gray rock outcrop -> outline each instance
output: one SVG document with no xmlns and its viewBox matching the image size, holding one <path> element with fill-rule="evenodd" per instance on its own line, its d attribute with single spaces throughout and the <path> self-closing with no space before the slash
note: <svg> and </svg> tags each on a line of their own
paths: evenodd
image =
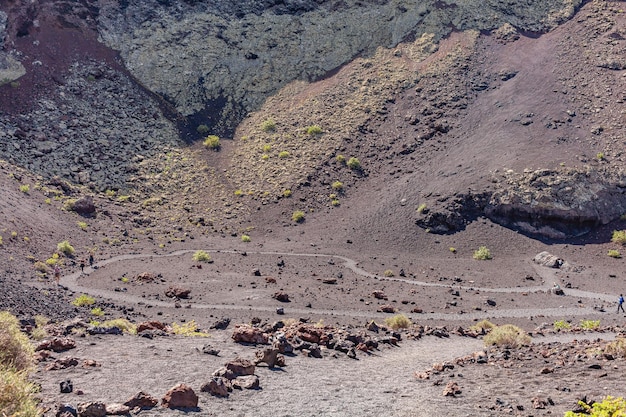
<svg viewBox="0 0 626 417">
<path fill-rule="evenodd" d="M 229 2 L 167 2 L 152 0 L 123 2 L 108 1 L 103 4 L 98 17 L 98 29 L 102 40 L 109 46 L 120 51 L 127 67 L 144 86 L 168 99 L 185 116 L 195 116 L 199 123 L 213 125 L 215 133 L 230 132 L 245 114 L 258 108 L 267 97 L 291 81 L 298 79 L 312 80 L 322 77 L 359 55 L 370 54 L 378 47 L 391 47 L 408 38 L 431 32 L 439 38 L 454 29 L 493 30 L 507 23 L 519 29 L 537 32 L 546 31 L 572 16 L 581 0 L 520 1 L 500 2 L 490 1 L 442 2 L 431 0 L 365 1 L 349 0 L 340 2 L 317 0 L 252 2 L 245 0 Z"/>
</svg>

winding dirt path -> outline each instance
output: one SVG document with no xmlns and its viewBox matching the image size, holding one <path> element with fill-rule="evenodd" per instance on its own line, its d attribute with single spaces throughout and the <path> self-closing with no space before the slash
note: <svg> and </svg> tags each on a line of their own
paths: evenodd
<svg viewBox="0 0 626 417">
<path fill-rule="evenodd" d="M 501 293 L 544 292 L 550 290 L 551 286 L 547 284 L 531 287 L 487 288 L 448 284 L 433 283 L 394 277 L 385 277 L 371 273 L 359 267 L 356 260 L 339 255 L 261 251 L 247 251 L 248 254 L 289 256 L 298 257 L 315 257 L 334 258 L 343 262 L 345 268 L 362 277 L 380 281 L 395 281 L 417 286 L 428 287 L 451 288 L 462 290 L 469 290 L 487 293 Z M 471 312 L 462 314 L 463 318 L 469 320 L 491 318 L 520 318 L 541 315 L 548 317 L 560 317 L 564 315 L 579 316 L 588 316 L 598 312 L 590 307 L 568 307 L 560 308 L 504 309 Z M 143 304 L 162 307 L 174 307 L 174 301 L 152 300 L 148 301 L 144 298 L 124 293 L 82 286 L 77 282 L 82 273 L 80 271 L 61 277 L 61 284 L 74 292 L 80 292 L 91 295 L 132 304 Z M 375 313 L 368 311 L 285 308 L 285 312 L 296 314 L 312 314 L 361 318 L 379 318 L 388 317 L 387 313 Z M 113 263 L 136 259 L 173 257 L 195 252 L 196 248 L 176 251 L 166 254 L 129 254 L 116 256 L 96 263 L 96 268 Z M 190 306 L 196 309 L 241 310 L 269 312 L 275 312 L 275 307 L 222 304 L 213 304 L 195 303 Z M 571 289 L 565 289 L 565 294 L 581 298 L 596 299 L 605 302 L 614 301 L 614 295 Z M 459 320 L 461 315 L 457 313 L 420 313 L 420 319 L 453 320 Z M 537 272 L 546 283 L 555 281 L 555 277 L 546 267 L 534 266 Z M 210 253 L 219 253 L 240 254 L 240 251 L 230 250 L 204 250 Z M 85 267 L 86 272 L 92 272 L 93 268 Z"/>
</svg>

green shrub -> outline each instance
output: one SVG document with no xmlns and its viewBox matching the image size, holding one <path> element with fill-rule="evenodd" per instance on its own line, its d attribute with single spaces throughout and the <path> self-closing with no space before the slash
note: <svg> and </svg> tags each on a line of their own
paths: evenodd
<svg viewBox="0 0 626 417">
<path fill-rule="evenodd" d="M 306 131 L 308 135 L 318 135 L 323 133 L 323 132 L 320 126 L 316 125 L 311 125 L 313 126 L 308 126 L 306 129 Z"/>
<path fill-rule="evenodd" d="M 116 191 L 111 189 L 107 189 L 105 192 L 105 196 L 109 197 L 111 198 L 116 196 Z"/>
<path fill-rule="evenodd" d="M 343 183 L 339 181 L 336 181 L 331 184 L 332 189 L 339 191 L 343 189 Z"/>
<path fill-rule="evenodd" d="M 406 328 L 411 327 L 412 323 L 409 318 L 402 314 L 398 314 L 391 317 L 385 318 L 385 324 L 392 329 L 397 330 L 402 328 Z"/>
<path fill-rule="evenodd" d="M 82 294 L 72 301 L 73 305 L 78 307 L 89 306 L 95 304 L 95 298 L 85 294 Z"/>
<path fill-rule="evenodd" d="M 622 245 L 626 245 L 626 230 L 622 230 L 620 231 L 615 230 L 613 232 L 611 241 L 618 244 Z"/>
<path fill-rule="evenodd" d="M 294 211 L 292 215 L 292 220 L 297 223 L 300 223 L 304 221 L 305 219 L 305 214 L 303 211 L 297 210 L 298 211 Z"/>
<path fill-rule="evenodd" d="M 335 157 L 335 158 L 338 163 L 343 164 L 346 162 L 346 157 L 340 154 Z"/>
<path fill-rule="evenodd" d="M 3 245 L 2 236 L 0 236 L 0 246 Z"/>
<path fill-rule="evenodd" d="M 289 189 L 287 189 L 283 191 L 283 197 L 287 198 L 291 197 L 292 193 L 293 192 Z"/>
<path fill-rule="evenodd" d="M 453 247 L 450 247 L 449 250 L 450 252 L 455 253 L 457 252 L 457 249 Z"/>
<path fill-rule="evenodd" d="M 492 259 L 492 256 L 489 249 L 488 248 L 484 246 L 480 246 L 479 249 L 474 252 L 473 257 L 474 259 L 479 260 L 488 260 Z"/>
<path fill-rule="evenodd" d="M 262 154 L 261 159 L 264 160 L 264 161 L 269 159 L 271 157 L 267 154 Z"/>
<path fill-rule="evenodd" d="M 21 185 L 19 188 L 22 193 L 28 193 L 30 190 L 30 186 L 27 184 L 23 184 L 25 185 Z"/>
<path fill-rule="evenodd" d="M 247 243 L 251 242 L 251 239 L 249 235 L 243 234 L 241 237 L 242 242 Z"/>
<path fill-rule="evenodd" d="M 417 211 L 418 213 L 422 213 L 426 210 L 427 206 L 425 203 L 423 203 L 418 206 Z"/>
<path fill-rule="evenodd" d="M 350 169 L 355 170 L 360 170 L 361 168 L 361 164 L 359 160 L 355 157 L 351 157 L 347 162 L 347 165 Z"/>
<path fill-rule="evenodd" d="M 264 132 L 272 132 L 276 130 L 276 124 L 273 119 L 267 119 L 261 123 L 261 130 Z"/>
<path fill-rule="evenodd" d="M 117 327 L 125 333 L 132 334 L 137 334 L 136 327 L 133 323 L 128 320 L 123 318 L 118 318 L 120 319 L 115 319 L 106 321 L 100 324 L 100 326 L 106 328 L 110 328 Z"/>
<path fill-rule="evenodd" d="M 609 249 L 607 254 L 609 257 L 616 258 L 621 258 L 621 253 L 618 251 L 620 250 L 611 249 L 610 251 Z"/>
<path fill-rule="evenodd" d="M 104 315 L 102 308 L 98 307 L 91 309 L 91 313 L 92 315 L 100 317 Z"/>
<path fill-rule="evenodd" d="M 383 274 L 386 277 L 392 277 L 394 276 L 394 272 L 390 269 L 388 269 L 384 271 Z"/>
<path fill-rule="evenodd" d="M 208 135 L 203 142 L 203 145 L 208 148 L 214 150 L 218 150 L 220 147 L 220 139 L 218 136 L 214 135 Z"/>
<path fill-rule="evenodd" d="M 558 320 L 560 321 L 555 321 L 553 324 L 554 330 L 568 330 L 571 328 L 571 324 L 564 320 Z"/>
<path fill-rule="evenodd" d="M 203 124 L 200 125 L 199 124 L 196 130 L 200 135 L 204 135 L 208 133 L 209 132 L 209 128 L 207 125 Z"/>
<path fill-rule="evenodd" d="M 580 325 L 581 328 L 587 330 L 597 330 L 600 326 L 600 320 L 581 320 Z"/>
<path fill-rule="evenodd" d="M 197 250 L 193 255 L 192 257 L 194 261 L 201 262 L 209 262 L 209 264 L 212 260 L 210 255 L 206 252 L 202 250 Z"/>
<path fill-rule="evenodd" d="M 209 334 L 202 332 L 198 331 L 198 327 L 195 321 L 193 320 L 183 324 L 172 323 L 172 330 L 174 334 L 191 337 L 207 337 Z"/>
<path fill-rule="evenodd" d="M 234 195 L 240 197 L 238 196 L 242 196 L 244 194 L 242 190 L 240 189 L 238 189 L 234 191 Z"/>
<path fill-rule="evenodd" d="M 532 341 L 529 335 L 518 327 L 507 323 L 506 325 L 494 327 L 484 338 L 484 342 L 486 346 L 495 346 L 503 348 L 512 349 L 527 345 Z"/>
<path fill-rule="evenodd" d="M 73 211 L 76 201 L 76 199 L 72 199 L 68 198 L 63 203 L 63 209 L 67 211 Z"/>
<path fill-rule="evenodd" d="M 331 201 L 331 205 L 335 207 L 340 205 L 340 201 L 337 199 L 332 199 Z"/>
<path fill-rule="evenodd" d="M 281 151 L 280 153 L 279 151 L 278 157 L 282 159 L 288 158 L 290 155 L 291 154 L 287 151 Z"/>
<path fill-rule="evenodd" d="M 63 253 L 65 256 L 70 257 L 74 255 L 75 251 L 74 247 L 70 244 L 68 240 L 65 240 L 57 244 L 57 252 Z"/>
<path fill-rule="evenodd" d="M 61 263 L 60 260 L 60 256 L 56 253 L 54 253 L 51 257 L 46 260 L 45 263 L 46 265 L 53 266 Z"/>
<path fill-rule="evenodd" d="M 572 411 L 569 411 L 564 414 L 564 417 L 622 417 L 626 416 L 626 400 L 621 397 L 615 398 L 607 395 L 601 402 L 595 402 L 591 406 L 582 400 L 578 402 L 579 407 L 583 409 L 584 411 L 580 413 Z"/>
<path fill-rule="evenodd" d="M 602 152 L 598 152 L 596 156 L 597 159 L 601 161 L 605 159 L 605 154 Z"/>
<path fill-rule="evenodd" d="M 76 223 L 81 230 L 87 230 L 88 226 L 88 224 L 86 222 L 80 221 Z"/>
<path fill-rule="evenodd" d="M 272 148 L 273 147 L 269 144 L 265 144 L 262 148 L 263 152 L 266 153 L 270 152 Z"/>
<path fill-rule="evenodd" d="M 10 313 L 5 311 L 0 311 L 0 369 L 10 369 L 18 371 L 29 370 L 34 365 L 33 358 L 34 350 L 28 339 L 28 337 L 20 331 L 20 325 L 18 319 Z"/>
</svg>

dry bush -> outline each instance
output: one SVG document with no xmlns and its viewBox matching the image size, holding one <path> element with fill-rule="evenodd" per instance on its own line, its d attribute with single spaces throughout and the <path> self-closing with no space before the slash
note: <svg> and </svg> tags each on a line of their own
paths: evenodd
<svg viewBox="0 0 626 417">
<path fill-rule="evenodd" d="M 617 338 L 605 346 L 604 352 L 612 355 L 616 357 L 621 357 L 626 358 L 626 338 Z"/>
<path fill-rule="evenodd" d="M 497 326 L 488 320 L 485 319 L 478 322 L 474 325 L 470 327 L 470 331 L 471 330 L 478 332 L 485 333 Z"/>
<path fill-rule="evenodd" d="M 16 371 L 0 367 L 0 416 L 23 417 L 34 417 L 42 415 L 37 407 L 37 402 L 34 397 L 38 390 L 34 384 L 28 381 L 26 371 Z"/>
<path fill-rule="evenodd" d="M 135 334 L 137 333 L 136 327 L 133 323 L 128 320 L 123 318 L 115 319 L 106 321 L 100 324 L 100 327 L 111 328 L 116 327 L 123 331 L 124 333 Z"/>
<path fill-rule="evenodd" d="M 29 369 L 33 364 L 33 358 L 34 350 L 27 336 L 20 331 L 19 322 L 15 316 L 4 311 L 0 313 L 0 367 L 5 368 L 12 368 L 18 371 Z"/>
<path fill-rule="evenodd" d="M 397 330 L 402 328 L 406 328 L 411 327 L 412 323 L 409 318 L 402 314 L 399 314 L 392 317 L 385 318 L 385 324 L 392 329 Z"/>
<path fill-rule="evenodd" d="M 494 327 L 484 338 L 484 342 L 486 346 L 494 346 L 511 349 L 518 348 L 530 344 L 531 339 L 525 331 L 518 327 L 507 323 L 506 325 Z"/>
</svg>

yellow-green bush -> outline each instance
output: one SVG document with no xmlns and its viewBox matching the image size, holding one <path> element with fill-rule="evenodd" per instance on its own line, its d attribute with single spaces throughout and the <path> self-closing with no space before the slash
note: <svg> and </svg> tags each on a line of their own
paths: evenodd
<svg viewBox="0 0 626 417">
<path fill-rule="evenodd" d="M 276 130 L 276 124 L 273 119 L 267 119 L 261 123 L 261 130 L 264 132 L 272 132 Z"/>
<path fill-rule="evenodd" d="M 617 243 L 621 245 L 626 245 L 626 230 L 622 230 L 620 231 L 616 230 L 612 232 L 612 237 L 611 241 L 615 243 Z"/>
<path fill-rule="evenodd" d="M 193 337 L 207 337 L 209 334 L 202 332 L 198 331 L 198 327 L 195 321 L 192 320 L 183 324 L 172 323 L 172 330 L 174 334 Z"/>
<path fill-rule="evenodd" d="M 202 250 L 197 250 L 193 255 L 193 260 L 197 262 L 211 262 L 211 256 L 206 252 Z"/>
<path fill-rule="evenodd" d="M 361 168 L 361 164 L 358 158 L 354 157 L 352 157 L 347 161 L 347 165 L 350 169 L 355 170 L 360 170 Z"/>
<path fill-rule="evenodd" d="M 608 250 L 607 254 L 609 257 L 616 258 L 621 258 L 621 253 L 618 251 L 620 250 L 610 249 L 612 250 Z"/>
<path fill-rule="evenodd" d="M 385 324 L 389 327 L 395 330 L 402 328 L 406 328 L 411 327 L 412 323 L 409 318 L 402 314 L 398 314 L 391 317 L 385 318 Z"/>
<path fill-rule="evenodd" d="M 484 342 L 486 346 L 494 346 L 511 349 L 516 348 L 530 344 L 531 340 L 527 333 L 518 327 L 510 324 L 506 324 L 504 325 L 494 327 L 484 338 Z"/>
<path fill-rule="evenodd" d="M 569 411 L 565 413 L 564 417 L 626 417 L 626 400 L 621 397 L 615 398 L 607 395 L 601 402 L 597 402 L 590 406 L 583 401 L 579 401 L 579 405 L 584 411 L 580 413 Z"/>
<path fill-rule="evenodd" d="M 214 150 L 218 150 L 220 147 L 220 139 L 218 136 L 212 135 L 208 135 L 203 142 L 203 145 L 208 148 Z"/>
<path fill-rule="evenodd" d="M 607 344 L 605 348 L 604 347 L 604 352 L 613 355 L 613 356 L 626 358 L 626 338 L 616 338 L 615 340 Z"/>
<path fill-rule="evenodd" d="M 564 320 L 558 320 L 553 323 L 554 330 L 567 330 L 571 329 L 571 324 Z"/>
<path fill-rule="evenodd" d="M 251 242 L 251 239 L 249 235 L 243 234 L 241 237 L 242 242 L 247 243 Z"/>
<path fill-rule="evenodd" d="M 489 249 L 488 248 L 484 246 L 480 246 L 479 249 L 474 252 L 473 257 L 474 259 L 479 260 L 488 260 L 492 259 L 492 256 Z"/>
<path fill-rule="evenodd" d="M 64 255 L 69 257 L 74 255 L 75 251 L 74 247 L 70 244 L 68 240 L 65 240 L 57 244 L 57 251 L 64 254 Z"/>
<path fill-rule="evenodd" d="M 116 327 L 123 331 L 124 333 L 135 334 L 137 333 L 136 329 L 136 325 L 128 320 L 123 318 L 115 319 L 106 321 L 100 324 L 101 327 L 109 328 Z"/>
<path fill-rule="evenodd" d="M 597 330 L 600 326 L 600 320 L 581 320 L 580 325 L 581 328 L 587 330 Z"/>
<path fill-rule="evenodd" d="M 82 294 L 72 301 L 72 305 L 79 307 L 88 306 L 95 304 L 95 299 L 92 297 L 85 294 Z"/>
<path fill-rule="evenodd" d="M 295 222 L 300 223 L 304 221 L 305 219 L 305 213 L 302 211 L 296 210 L 298 211 L 294 211 L 292 215 L 292 220 Z"/>
</svg>

